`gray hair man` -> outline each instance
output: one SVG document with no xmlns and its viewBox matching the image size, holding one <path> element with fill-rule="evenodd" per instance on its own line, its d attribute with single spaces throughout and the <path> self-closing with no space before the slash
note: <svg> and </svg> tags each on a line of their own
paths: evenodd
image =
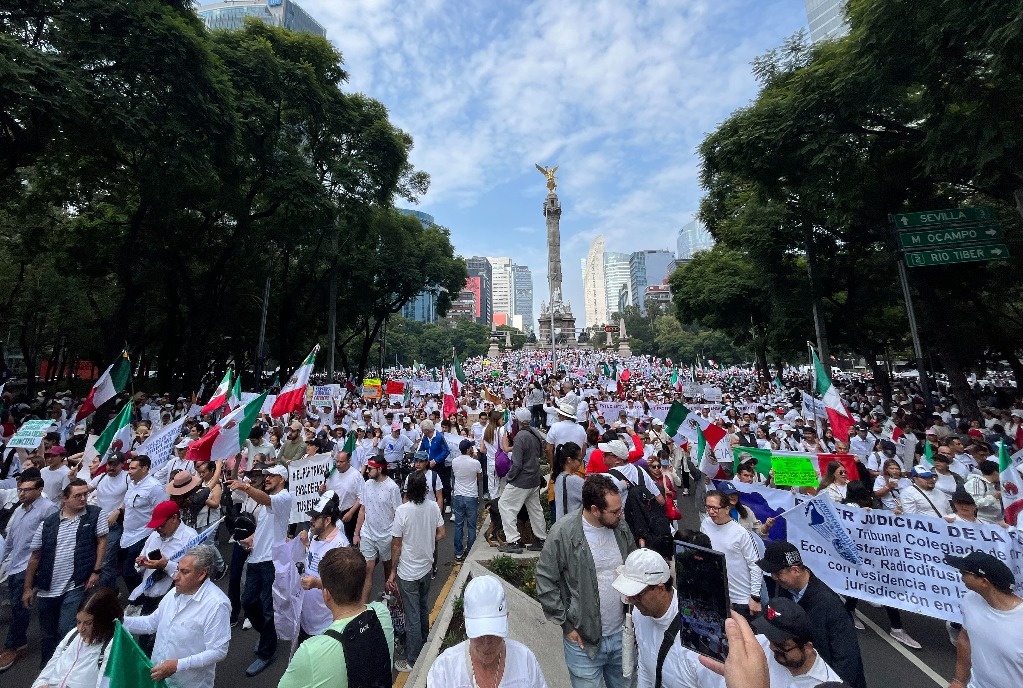
<svg viewBox="0 0 1023 688">
<path fill-rule="evenodd" d="M 511 467 L 506 477 L 508 482 L 499 501 L 499 508 L 504 528 L 506 543 L 499 548 L 504 553 L 523 553 L 517 526 L 517 517 L 522 506 L 526 507 L 532 531 L 536 540 L 528 546 L 531 551 L 541 551 L 547 535 L 546 523 L 540 503 L 538 490 L 543 480 L 540 470 L 540 460 L 543 453 L 543 440 L 535 429 L 530 426 L 531 414 L 528 408 L 518 408 L 514 414 L 520 428 L 515 435 L 511 458 Z"/>
</svg>

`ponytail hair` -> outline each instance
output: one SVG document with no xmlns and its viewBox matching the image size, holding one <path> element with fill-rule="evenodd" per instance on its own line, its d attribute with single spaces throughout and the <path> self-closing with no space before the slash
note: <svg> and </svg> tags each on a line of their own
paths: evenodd
<svg viewBox="0 0 1023 688">
<path fill-rule="evenodd" d="M 556 446 L 554 454 L 554 464 L 552 467 L 552 479 L 556 479 L 557 476 L 564 471 L 565 464 L 568 458 L 579 457 L 581 449 L 577 443 L 569 441 Z"/>
</svg>

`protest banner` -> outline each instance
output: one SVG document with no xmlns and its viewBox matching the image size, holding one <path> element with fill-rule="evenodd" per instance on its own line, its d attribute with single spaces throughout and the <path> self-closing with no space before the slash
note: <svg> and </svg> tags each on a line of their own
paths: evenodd
<svg viewBox="0 0 1023 688">
<path fill-rule="evenodd" d="M 811 420 L 815 417 L 819 419 L 827 419 L 827 412 L 825 404 L 822 400 L 818 400 L 805 392 L 802 392 L 802 414 L 804 419 Z"/>
<path fill-rule="evenodd" d="M 818 487 L 819 481 L 817 469 L 809 457 L 787 456 L 772 456 L 771 460 L 776 484 L 781 485 L 799 487 Z"/>
<path fill-rule="evenodd" d="M 597 406 L 598 414 L 604 418 L 606 422 L 610 423 L 618 419 L 619 411 L 625 408 L 625 402 L 612 402 L 598 401 Z"/>
<path fill-rule="evenodd" d="M 702 396 L 702 390 L 701 386 L 693 382 L 688 382 L 683 385 L 683 395 L 687 398 L 696 398 Z"/>
<path fill-rule="evenodd" d="M 299 523 L 309 520 L 306 512 L 315 507 L 319 497 L 319 487 L 328 472 L 333 466 L 334 461 L 332 455 L 324 453 L 299 458 L 288 465 L 289 476 L 288 489 L 294 497 L 289 523 Z"/>
<path fill-rule="evenodd" d="M 720 387 L 706 385 L 701 388 L 702 395 L 707 401 L 714 402 L 719 402 L 722 400 L 723 394 Z"/>
<path fill-rule="evenodd" d="M 1012 570 L 1018 586 L 1023 584 L 1023 539 L 1018 531 L 978 522 L 948 522 L 934 517 L 866 509 L 829 502 L 822 508 L 822 496 L 806 502 L 784 516 L 789 541 L 798 548 L 805 564 L 836 593 L 953 622 L 962 622 L 959 600 L 967 593 L 959 572 L 943 562 L 944 555 L 964 556 L 974 550 L 987 552 L 1005 563 Z M 848 551 L 846 539 L 851 543 L 855 552 Z"/>
<path fill-rule="evenodd" d="M 672 404 L 669 403 L 667 404 L 651 404 L 649 405 L 651 417 L 660 419 L 661 421 L 665 420 Z"/>
<path fill-rule="evenodd" d="M 436 394 L 440 394 L 441 388 L 440 382 L 436 382 L 424 380 L 414 380 L 412 383 L 413 392 L 417 392 L 421 395 Z"/>
<path fill-rule="evenodd" d="M 149 456 L 151 461 L 150 472 L 156 472 L 168 460 L 175 445 L 181 437 L 181 429 L 186 417 L 182 417 L 152 435 L 138 448 L 137 453 Z"/>
<path fill-rule="evenodd" d="M 15 433 L 7 443 L 6 448 L 19 448 L 29 450 L 34 449 L 40 445 L 44 436 L 55 424 L 53 420 L 45 419 L 47 420 L 34 420 L 26 421 Z"/>
<path fill-rule="evenodd" d="M 324 385 L 320 386 L 314 386 L 310 403 L 312 407 L 325 411 L 329 411 L 333 409 L 333 399 L 334 393 L 331 385 Z"/>
</svg>

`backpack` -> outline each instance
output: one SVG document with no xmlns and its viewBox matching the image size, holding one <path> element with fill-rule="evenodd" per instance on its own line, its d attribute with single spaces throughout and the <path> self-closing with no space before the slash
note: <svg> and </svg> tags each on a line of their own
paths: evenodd
<svg viewBox="0 0 1023 688">
<path fill-rule="evenodd" d="M 352 687 L 371 688 L 390 688 L 392 684 L 391 659 L 383 629 L 374 609 L 367 609 L 349 622 L 342 632 L 327 628 L 324 634 L 338 641 L 342 646 L 346 661 L 347 685 Z"/>
<path fill-rule="evenodd" d="M 637 468 L 640 480 L 638 484 L 633 485 L 622 472 L 612 468 L 608 472 L 616 477 L 629 483 L 629 492 L 624 509 L 624 518 L 636 540 L 643 539 L 646 547 L 655 551 L 667 558 L 673 556 L 674 552 L 671 525 L 664 507 L 656 501 L 656 496 L 646 487 L 646 479 L 641 468 Z"/>
<path fill-rule="evenodd" d="M 495 473 L 498 478 L 504 478 L 510 470 L 512 463 L 509 454 L 502 449 L 500 442 L 501 435 L 499 431 L 497 439 L 497 449 L 495 453 Z"/>
</svg>

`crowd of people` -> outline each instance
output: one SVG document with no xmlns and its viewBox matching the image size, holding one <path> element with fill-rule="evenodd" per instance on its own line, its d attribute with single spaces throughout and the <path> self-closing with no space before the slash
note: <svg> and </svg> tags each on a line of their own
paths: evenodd
<svg viewBox="0 0 1023 688">
<path fill-rule="evenodd" d="M 393 673 L 414 670 L 430 634 L 428 600 L 447 523 L 454 523 L 454 560 L 463 562 L 475 545 L 481 513 L 489 514 L 485 544 L 503 554 L 537 553 L 536 592 L 545 615 L 564 630 L 564 660 L 573 686 L 824 685 L 834 681 L 865 688 L 854 597 L 843 600 L 814 575 L 791 543 L 771 537 L 774 519 L 757 520 L 735 483 L 774 485 L 774 471 L 759 472 L 754 450 L 842 454 L 856 463 L 830 462 L 813 492 L 850 505 L 1006 526 L 997 461 L 999 446 L 1023 449 L 1023 398 L 1009 384 L 975 390 L 986 401 L 982 418 L 964 419 L 947 391 L 925 400 L 912 380 L 896 384 L 890 399 L 869 379 L 851 374 L 835 380 L 856 423 L 849 437 L 835 437 L 824 416 L 807 410 L 810 373 L 794 368 L 768 383 L 747 368 L 685 370 L 661 360 L 594 353 L 525 350 L 462 362 L 450 397 L 422 367 L 394 367 L 381 376 L 406 384 L 405 394 L 372 398 L 346 394 L 330 408 L 310 405 L 280 418 L 261 413 L 240 452 L 204 463 L 188 458 L 189 446 L 209 432 L 225 409 L 205 416 L 188 398 L 126 393 L 89 420 L 74 422 L 81 400 L 66 392 L 0 397 L 0 429 L 7 440 L 29 419 L 52 420 L 35 449 L 5 445 L 0 456 L 0 572 L 7 585 L 11 609 L 0 672 L 27 657 L 30 619 L 39 618 L 40 687 L 74 674 L 79 686 L 102 674 L 117 619 L 152 660 L 151 676 L 174 686 L 211 686 L 235 628 L 253 628 L 259 636 L 246 676 L 258 676 L 278 659 L 289 624 L 296 630 L 282 687 L 390 685 Z M 1010 569 L 994 557 L 979 552 L 947 561 L 964 574 L 963 623 L 947 626 L 957 654 L 955 683 L 981 688 L 1023 679 L 1023 654 L 996 639 L 1023 631 L 1023 612 Z M 507 604 L 496 578 L 475 578 L 462 593 L 467 641 L 443 652 L 427 668 L 430 686 L 547 685 L 530 648 L 508 637 Z M 679 644 L 679 595 L 694 609 L 686 590 L 674 589 L 674 540 L 688 541 L 726 555 L 729 657 L 723 665 L 699 656 Z M 331 455 L 314 506 L 295 524 L 288 466 L 306 456 Z M 665 430 L 666 406 L 681 401 L 719 429 L 723 438 L 700 454 L 697 442 Z M 302 612 L 292 620 L 275 603 L 283 546 L 292 548 Z M 90 440 L 125 403 L 131 405 L 132 439 L 98 455 Z M 172 425 L 178 433 L 167 456 L 150 456 L 148 440 Z M 899 609 L 888 608 L 892 639 L 914 649 L 921 645 L 904 630 Z M 685 509 L 698 510 L 699 529 L 682 528 Z M 371 599 L 375 580 L 383 578 L 384 600 Z"/>
</svg>

